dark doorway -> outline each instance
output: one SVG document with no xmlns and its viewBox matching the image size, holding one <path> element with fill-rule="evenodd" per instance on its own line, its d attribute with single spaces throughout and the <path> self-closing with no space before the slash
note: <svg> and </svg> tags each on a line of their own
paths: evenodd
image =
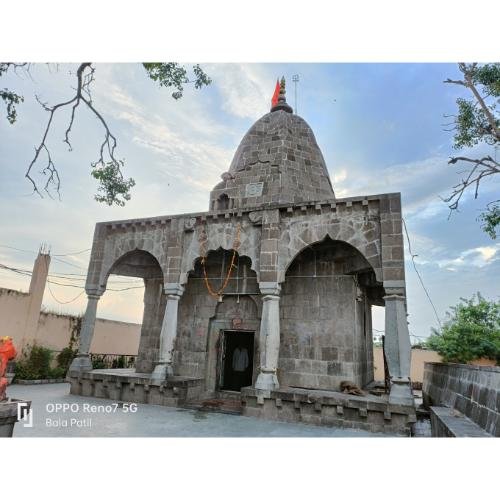
<svg viewBox="0 0 500 500">
<path fill-rule="evenodd" d="M 227 330 L 222 332 L 222 348 L 220 388 L 223 390 L 240 391 L 242 387 L 252 386 L 253 366 L 254 336 L 254 332 Z"/>
</svg>

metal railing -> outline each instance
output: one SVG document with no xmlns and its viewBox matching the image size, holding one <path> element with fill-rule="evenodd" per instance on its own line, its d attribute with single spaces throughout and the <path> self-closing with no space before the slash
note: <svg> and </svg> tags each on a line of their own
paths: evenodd
<svg viewBox="0 0 500 500">
<path fill-rule="evenodd" d="M 135 365 L 137 356 L 133 355 L 113 354 L 95 353 L 91 353 L 90 356 L 93 368 L 94 369 L 105 369 L 128 368 L 135 368 Z"/>
</svg>

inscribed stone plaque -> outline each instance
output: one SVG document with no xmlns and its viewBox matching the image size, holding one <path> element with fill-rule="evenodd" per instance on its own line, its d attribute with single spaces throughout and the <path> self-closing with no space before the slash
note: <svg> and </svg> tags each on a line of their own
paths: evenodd
<svg viewBox="0 0 500 500">
<path fill-rule="evenodd" d="M 260 196 L 262 195 L 263 187 L 264 182 L 260 182 L 256 183 L 250 183 L 246 185 L 245 196 L 248 197 L 255 197 Z"/>
</svg>

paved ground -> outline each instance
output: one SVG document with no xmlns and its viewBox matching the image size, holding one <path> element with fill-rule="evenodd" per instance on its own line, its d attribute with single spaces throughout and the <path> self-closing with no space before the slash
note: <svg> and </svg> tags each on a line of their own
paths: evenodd
<svg viewBox="0 0 500 500">
<path fill-rule="evenodd" d="M 22 423 L 16 423 L 14 437 L 189 437 L 386 437 L 386 434 L 376 434 L 361 430 L 328 428 L 302 424 L 296 424 L 267 421 L 249 417 L 212 413 L 150 405 L 137 405 L 137 412 L 125 412 L 126 408 L 110 400 L 69 395 L 69 383 L 24 386 L 12 385 L 8 387 L 8 397 L 31 400 L 33 412 L 33 428 L 23 427 Z M 61 407 L 55 408 L 56 404 L 68 404 L 65 412 Z M 93 414 L 92 409 L 102 410 Z M 112 412 L 105 414 L 104 409 Z"/>
</svg>

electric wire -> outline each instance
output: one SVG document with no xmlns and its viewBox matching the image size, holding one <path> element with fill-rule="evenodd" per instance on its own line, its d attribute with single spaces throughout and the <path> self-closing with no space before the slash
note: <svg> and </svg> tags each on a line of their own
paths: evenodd
<svg viewBox="0 0 500 500">
<path fill-rule="evenodd" d="M 64 260 L 57 257 L 50 256 L 57 261 L 73 267 L 85 270 L 85 268 L 81 266 Z"/>
<path fill-rule="evenodd" d="M 421 285 L 431 305 L 435 315 L 440 328 L 442 328 L 442 324 L 434 304 L 419 272 L 416 265 L 415 260 L 416 254 L 413 254 L 411 247 L 411 244 L 407 228 L 405 219 L 402 218 L 403 225 L 408 243 L 408 248 L 411 258 L 414 270 L 417 275 Z"/>
<path fill-rule="evenodd" d="M 37 252 L 30 250 L 25 250 L 14 247 L 7 245 L 0 245 L 0 247 L 5 248 L 7 248 L 22 252 L 29 253 L 37 254 L 39 252 Z"/>
<path fill-rule="evenodd" d="M 50 283 L 47 283 L 47 286 L 50 294 L 54 300 L 58 303 L 62 305 L 65 305 L 74 302 L 81 296 L 85 293 L 85 290 L 83 290 L 74 298 L 68 301 L 61 301 L 58 299 L 57 298 L 53 292 L 50 286 Z"/>
<path fill-rule="evenodd" d="M 53 257 L 63 257 L 67 256 L 78 255 L 92 250 L 89 248 L 87 249 L 75 252 L 63 254 L 49 254 Z"/>
<path fill-rule="evenodd" d="M 49 254 L 53 257 L 63 257 L 67 256 L 78 255 L 86 252 L 91 251 L 91 247 L 86 249 L 78 251 L 62 254 Z M 32 250 L 28 250 L 22 249 L 8 245 L 6 245 L 0 244 L 0 247 L 7 248 L 18 251 L 28 253 L 32 253 L 37 254 L 38 252 Z"/>
<path fill-rule="evenodd" d="M 86 281 L 87 275 L 83 274 L 69 273 L 48 273 L 47 277 L 52 277 L 58 279 L 63 279 L 71 281 Z M 25 269 L 16 268 L 2 264 L 0 262 L 0 268 L 13 271 L 23 275 L 32 276 L 32 271 Z M 142 282 L 142 278 L 134 278 L 130 277 L 133 278 L 129 280 L 113 279 L 108 279 L 108 283 L 115 284 L 121 283 L 124 284 L 130 284 Z"/>
<path fill-rule="evenodd" d="M 32 276 L 32 272 L 25 270 L 14 268 L 0 263 L 0 269 L 8 270 L 17 274 L 28 276 Z M 48 279 L 47 278 L 47 282 L 55 285 L 68 287 L 75 288 L 81 288 L 85 289 L 85 287 L 78 284 L 62 283 Z M 144 288 L 144 284 L 140 286 L 136 286 L 120 288 L 116 289 L 112 288 L 106 288 L 106 291 L 124 291 L 134 289 Z M 57 279 L 61 279 L 56 276 L 54 277 Z M 123 282 L 126 283 L 132 283 L 130 282 Z"/>
<path fill-rule="evenodd" d="M 59 258 L 59 257 L 77 255 L 87 252 L 91 250 L 90 248 L 79 251 L 63 254 L 49 254 L 53 259 L 64 264 L 80 269 L 85 270 L 85 268 L 81 266 L 65 260 Z M 3 243 L 0 247 L 7 248 L 18 251 L 26 253 L 31 253 L 35 254 L 40 253 L 31 250 L 27 250 L 8 245 L 3 245 Z"/>
</svg>

